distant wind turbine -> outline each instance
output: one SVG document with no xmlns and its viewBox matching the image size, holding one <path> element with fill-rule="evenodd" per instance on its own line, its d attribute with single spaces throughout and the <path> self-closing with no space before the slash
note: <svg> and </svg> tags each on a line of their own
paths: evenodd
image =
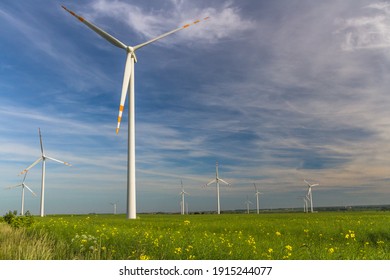
<svg viewBox="0 0 390 280">
<path fill-rule="evenodd" d="M 26 172 L 23 179 L 22 183 L 14 186 L 8 187 L 6 188 L 10 189 L 15 188 L 20 186 L 22 187 L 21 204 L 21 210 L 20 214 L 23 215 L 24 215 L 24 202 L 25 188 L 29 190 L 35 197 L 36 195 L 25 183 L 26 178 L 27 174 L 27 172 Z"/>
<path fill-rule="evenodd" d="M 219 177 L 218 172 L 218 162 L 216 162 L 216 178 L 211 181 L 205 185 L 205 187 L 210 185 L 211 184 L 215 182 L 216 183 L 217 199 L 217 214 L 220 214 L 220 192 L 219 183 L 220 181 L 225 184 L 229 186 L 230 184 Z"/>
<path fill-rule="evenodd" d="M 305 213 L 308 213 L 308 200 L 309 200 L 307 196 L 305 196 L 303 197 L 304 203 L 304 209 Z"/>
<path fill-rule="evenodd" d="M 256 200 L 257 210 L 257 214 L 259 214 L 260 205 L 259 204 L 259 198 L 260 194 L 261 194 L 263 193 L 259 192 L 257 187 L 255 183 L 254 182 L 255 193 L 256 191 L 255 195 L 256 193 Z"/>
<path fill-rule="evenodd" d="M 319 186 L 319 184 L 317 183 L 312 184 L 308 183 L 305 179 L 304 181 L 307 185 L 308 186 L 308 190 L 307 195 L 306 195 L 309 201 L 310 201 L 311 213 L 313 213 L 313 206 L 312 191 L 312 187 L 317 186 Z"/>
<path fill-rule="evenodd" d="M 135 169 L 135 115 L 134 84 L 134 65 L 137 61 L 135 52 L 141 48 L 176 32 L 196 24 L 202 20 L 197 20 L 191 23 L 182 26 L 178 28 L 163 34 L 148 41 L 135 46 L 130 46 L 126 45 L 122 42 L 77 14 L 63 6 L 61 7 L 75 17 L 110 43 L 117 47 L 125 50 L 127 55 L 125 66 L 119 110 L 116 132 L 118 134 L 127 95 L 127 90 L 129 93 L 128 128 L 128 154 L 127 177 L 127 219 L 136 219 L 136 192 Z M 208 17 L 202 19 L 207 21 Z"/>
<path fill-rule="evenodd" d="M 247 195 L 247 199 L 245 203 L 247 206 L 247 213 L 248 215 L 250 211 L 249 207 L 250 208 L 249 206 L 251 206 L 249 205 L 253 203 L 250 201 L 248 196 Z"/>
<path fill-rule="evenodd" d="M 117 214 L 117 202 L 113 203 L 109 203 L 113 206 L 114 211 L 113 209 L 113 212 L 114 215 Z"/>
<path fill-rule="evenodd" d="M 183 183 L 181 179 L 181 193 L 180 191 L 181 199 L 181 214 L 184 215 L 185 213 L 185 194 L 189 195 L 188 193 L 184 191 Z"/>
<path fill-rule="evenodd" d="M 42 171 L 41 192 L 41 197 L 40 216 L 43 217 L 44 215 L 44 200 L 45 182 L 46 164 L 46 160 L 48 159 L 68 166 L 72 165 L 68 163 L 45 155 L 43 146 L 42 137 L 40 129 L 38 129 L 39 133 L 41 151 L 41 155 L 37 160 L 24 170 L 20 173 L 23 174 L 25 173 L 37 164 L 42 161 Z"/>
<path fill-rule="evenodd" d="M 308 200 L 307 196 L 299 196 L 298 199 L 303 199 L 303 204 L 304 202 L 303 207 L 304 214 L 305 213 L 307 213 L 308 205 Z"/>
</svg>

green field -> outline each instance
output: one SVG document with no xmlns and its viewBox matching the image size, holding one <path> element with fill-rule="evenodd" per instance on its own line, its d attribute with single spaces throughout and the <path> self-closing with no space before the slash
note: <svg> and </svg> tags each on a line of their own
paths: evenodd
<svg viewBox="0 0 390 280">
<path fill-rule="evenodd" d="M 19 254 L 10 255 L 0 253 L 0 258 L 15 259 L 159 259 L 167 260 L 180 259 L 210 260 L 255 259 L 277 260 L 292 259 L 303 260 L 307 259 L 316 260 L 337 259 L 346 260 L 390 260 L 390 212 L 370 212 L 328 212 L 308 214 L 302 213 L 242 214 L 202 215 L 141 215 L 135 220 L 127 220 L 124 215 L 58 215 L 41 218 L 34 216 L 34 223 L 29 228 L 12 229 L 25 234 L 25 239 L 39 241 L 43 238 L 42 245 L 37 246 L 35 254 L 22 254 L 26 246 L 23 241 L 19 241 Z M 6 231 L 0 229 L 0 243 L 4 243 Z M 45 252 L 45 256 L 40 256 L 40 250 Z"/>
</svg>

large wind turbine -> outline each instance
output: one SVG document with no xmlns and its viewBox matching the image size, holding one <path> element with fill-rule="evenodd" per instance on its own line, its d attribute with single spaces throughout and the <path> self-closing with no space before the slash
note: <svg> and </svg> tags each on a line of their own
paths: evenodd
<svg viewBox="0 0 390 280">
<path fill-rule="evenodd" d="M 147 45 L 183 29 L 187 28 L 192 25 L 199 23 L 201 20 L 197 20 L 189 24 L 186 24 L 178 28 L 154 38 L 148 41 L 135 46 L 130 46 L 126 45 L 122 42 L 80 16 L 69 10 L 66 7 L 62 6 L 64 9 L 102 37 L 115 46 L 125 50 L 127 54 L 120 102 L 116 133 L 118 133 L 126 99 L 127 91 L 129 92 L 128 126 L 128 155 L 127 178 L 127 219 L 136 219 L 136 192 L 135 169 L 135 115 L 134 84 L 134 65 L 137 61 L 135 52 L 139 49 Z M 202 20 L 207 20 L 209 18 L 207 17 Z"/>
<path fill-rule="evenodd" d="M 25 173 L 37 164 L 42 161 L 42 171 L 41 192 L 41 199 L 40 212 L 40 216 L 43 217 L 44 215 L 44 201 L 45 181 L 45 176 L 46 170 L 45 172 L 46 161 L 47 159 L 70 166 L 72 165 L 68 163 L 45 155 L 43 145 L 41 133 L 40 129 L 38 129 L 39 133 L 41 151 L 41 155 L 37 160 L 24 170 L 20 173 L 23 174 Z"/>
<path fill-rule="evenodd" d="M 312 187 L 320 185 L 318 183 L 312 184 L 308 183 L 305 179 L 304 181 L 307 185 L 308 186 L 308 190 L 307 195 L 306 195 L 309 201 L 310 201 L 311 213 L 313 213 L 313 207 L 312 192 Z"/>
<path fill-rule="evenodd" d="M 210 185 L 211 184 L 215 182 L 216 183 L 217 199 L 217 214 L 220 214 L 220 200 L 219 183 L 220 181 L 225 184 L 229 186 L 230 184 L 219 177 L 218 172 L 218 162 L 216 162 L 216 178 L 211 181 L 205 185 L 205 187 Z"/>
<path fill-rule="evenodd" d="M 257 210 L 257 214 L 259 214 L 259 208 L 260 210 L 259 205 L 259 198 L 260 194 L 261 194 L 263 193 L 259 192 L 257 187 L 255 183 L 254 182 L 254 187 L 256 192 L 255 195 L 256 193 L 256 198 Z"/>
<path fill-rule="evenodd" d="M 181 179 L 181 193 L 180 191 L 181 199 L 181 214 L 184 215 L 185 213 L 185 194 L 189 195 L 188 194 L 188 193 L 184 191 L 183 183 Z"/>
<path fill-rule="evenodd" d="M 27 172 L 26 172 L 23 179 L 22 183 L 14 186 L 8 187 L 8 189 L 10 189 L 15 188 L 20 186 L 22 187 L 21 204 L 21 211 L 20 213 L 23 217 L 24 213 L 24 200 L 25 188 L 27 188 L 35 197 L 36 195 L 25 183 L 26 178 L 27 174 Z"/>
</svg>

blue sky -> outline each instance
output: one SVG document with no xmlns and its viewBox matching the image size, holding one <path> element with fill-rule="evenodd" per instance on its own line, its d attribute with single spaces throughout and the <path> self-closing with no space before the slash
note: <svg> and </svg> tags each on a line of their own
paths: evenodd
<svg viewBox="0 0 390 280">
<path fill-rule="evenodd" d="M 301 207 L 302 201 L 296 198 L 307 193 L 303 178 L 320 183 L 313 191 L 314 206 L 373 204 L 388 204 L 390 200 L 390 112 L 389 78 L 390 70 L 390 3 L 352 0 L 316 2 L 310 1 L 178 1 L 16 1 L 0 1 L 0 182 L 3 187 L 19 184 L 23 178 L 17 175 L 40 156 L 38 128 L 41 128 L 46 155 L 72 163 L 72 168 L 47 161 L 45 213 L 49 214 L 60 213 L 104 213 L 113 211 L 110 202 L 118 202 L 118 212 L 125 212 L 127 143 L 127 103 L 119 136 L 115 132 L 126 52 L 111 45 L 62 9 L 61 4 L 89 20 L 126 44 L 135 45 L 199 18 L 210 16 L 210 20 L 179 32 L 138 50 L 135 68 L 136 115 L 136 152 L 137 212 L 180 211 L 180 179 L 189 195 L 187 199 L 189 211 L 216 210 L 215 186 L 201 187 L 215 177 L 215 161 L 219 162 L 220 177 L 231 183 L 231 188 L 221 188 L 221 210 L 244 209 L 247 195 L 255 203 L 254 181 L 262 191 L 261 204 L 262 208 Z M 41 175 L 41 166 L 37 165 L 28 174 L 26 182 L 38 195 L 37 199 L 26 192 L 25 208 L 38 215 Z M 0 194 L 0 213 L 20 208 L 20 189 L 1 189 Z"/>
</svg>

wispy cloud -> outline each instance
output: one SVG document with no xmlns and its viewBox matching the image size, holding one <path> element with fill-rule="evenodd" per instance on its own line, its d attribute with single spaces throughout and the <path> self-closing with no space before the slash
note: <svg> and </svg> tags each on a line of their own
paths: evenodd
<svg viewBox="0 0 390 280">
<path fill-rule="evenodd" d="M 146 39 L 152 38 L 167 32 L 169 28 L 175 28 L 195 20 L 210 17 L 211 23 L 205 23 L 199 24 L 196 28 L 192 28 L 191 32 L 179 32 L 176 37 L 182 40 L 193 40 L 200 39 L 198 43 L 207 42 L 215 42 L 221 39 L 227 38 L 255 27 L 251 20 L 242 18 L 240 14 L 239 8 L 229 1 L 219 3 L 217 7 L 211 7 L 205 4 L 203 6 L 189 1 L 172 1 L 162 4 L 170 6 L 159 9 L 146 6 L 138 6 L 122 1 L 113 1 L 100 0 L 91 3 L 92 10 L 91 16 L 96 19 L 102 17 L 110 17 L 120 22 L 124 23 L 130 28 Z M 175 40 L 171 38 L 170 41 Z M 126 42 L 130 44 L 133 42 Z"/>
<path fill-rule="evenodd" d="M 345 34 L 345 39 L 342 45 L 343 50 L 349 51 L 363 49 L 375 49 L 390 48 L 390 4 L 387 2 L 381 2 L 368 5 L 360 10 L 365 15 L 339 20 L 337 22 L 340 26 L 338 32 Z"/>
</svg>

